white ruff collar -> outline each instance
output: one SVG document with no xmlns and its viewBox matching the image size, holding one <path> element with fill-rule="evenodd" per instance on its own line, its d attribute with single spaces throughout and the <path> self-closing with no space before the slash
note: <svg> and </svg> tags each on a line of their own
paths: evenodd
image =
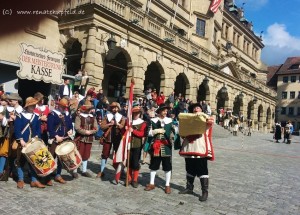
<svg viewBox="0 0 300 215">
<path fill-rule="evenodd" d="M 166 117 L 163 119 L 161 119 L 157 117 L 153 118 L 150 120 L 153 121 L 155 123 L 159 122 L 157 121 L 161 121 L 165 124 L 168 124 L 172 122 L 172 120 L 173 119 Z"/>
<path fill-rule="evenodd" d="M 24 112 L 20 113 L 27 119 L 29 120 L 33 117 L 33 113 Z"/>
<path fill-rule="evenodd" d="M 107 116 L 107 118 L 109 122 L 114 118 L 115 118 L 115 121 L 118 122 L 122 119 L 122 115 L 118 113 L 117 112 L 114 116 L 112 113 L 108 113 Z"/>
<path fill-rule="evenodd" d="M 85 117 L 83 118 L 89 117 L 93 117 L 93 115 L 91 114 L 80 113 L 80 116 Z"/>
<path fill-rule="evenodd" d="M 132 125 L 138 125 L 143 123 L 145 121 L 140 118 L 137 119 L 132 121 Z"/>
<path fill-rule="evenodd" d="M 19 105 L 15 110 L 16 110 L 16 112 L 20 114 L 20 113 L 24 111 L 23 110 L 22 106 Z"/>
<path fill-rule="evenodd" d="M 36 108 L 43 112 L 44 111 L 46 110 L 46 105 L 41 105 L 40 107 L 37 103 Z"/>
<path fill-rule="evenodd" d="M 7 107 L 7 111 L 10 112 L 14 111 L 14 107 L 8 106 Z"/>
</svg>

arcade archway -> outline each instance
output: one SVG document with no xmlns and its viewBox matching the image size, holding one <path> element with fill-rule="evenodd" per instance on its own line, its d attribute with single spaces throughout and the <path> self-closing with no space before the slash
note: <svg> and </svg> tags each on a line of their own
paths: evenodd
<svg viewBox="0 0 300 215">
<path fill-rule="evenodd" d="M 228 104 L 229 98 L 227 89 L 224 85 L 217 93 L 216 99 L 217 103 L 217 110 L 219 111 L 221 109 L 227 110 L 228 106 Z"/>
<path fill-rule="evenodd" d="M 128 70 L 128 63 L 132 61 L 127 51 L 122 48 L 118 47 L 117 47 L 112 50 L 109 50 L 109 51 L 105 59 L 105 63 L 104 76 L 102 83 L 103 94 L 107 96 L 109 100 L 114 100 L 119 97 L 125 95 L 126 91 L 127 72 Z"/>
<path fill-rule="evenodd" d="M 271 113 L 271 109 L 269 106 L 267 110 L 266 120 L 267 128 L 270 129 L 271 129 L 271 116 L 272 118 Z"/>
<path fill-rule="evenodd" d="M 263 126 L 263 107 L 261 104 L 258 108 L 257 122 L 258 124 L 258 130 L 262 130 Z"/>
<path fill-rule="evenodd" d="M 180 73 L 176 78 L 176 80 L 174 84 L 175 85 L 175 89 L 174 91 L 176 96 L 178 96 L 180 94 L 184 97 L 186 97 L 187 93 L 187 91 L 190 87 L 189 82 L 186 75 L 184 73 Z"/>
<path fill-rule="evenodd" d="M 67 74 L 69 75 L 73 75 L 73 76 L 77 74 L 78 70 L 82 69 L 81 68 L 82 49 L 82 44 L 77 40 L 79 39 L 69 39 L 67 43 L 65 45 L 66 55 L 65 55 Z"/>
<path fill-rule="evenodd" d="M 149 89 L 156 89 L 156 92 L 160 92 L 161 91 L 160 86 L 161 88 L 161 77 L 164 72 L 162 66 L 157 62 L 153 62 L 149 64 L 145 73 L 144 88 L 144 92 Z"/>
<path fill-rule="evenodd" d="M 252 119 L 253 121 L 254 117 L 254 105 L 253 101 L 251 101 L 248 103 L 247 110 L 247 119 Z"/>
<path fill-rule="evenodd" d="M 199 86 L 197 94 L 197 102 L 204 101 L 209 102 L 210 100 L 210 91 L 209 86 L 207 82 L 203 81 Z"/>
<path fill-rule="evenodd" d="M 241 95 L 237 95 L 234 100 L 233 105 L 233 114 L 237 116 L 239 116 L 239 114 L 243 109 L 243 101 Z"/>
</svg>

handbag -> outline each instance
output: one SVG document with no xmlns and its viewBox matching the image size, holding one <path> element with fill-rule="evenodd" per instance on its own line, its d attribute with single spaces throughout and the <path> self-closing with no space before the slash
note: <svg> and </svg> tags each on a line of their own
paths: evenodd
<svg viewBox="0 0 300 215">
<path fill-rule="evenodd" d="M 0 156 L 6 157 L 8 156 L 9 146 L 9 140 L 8 138 L 4 138 L 3 142 L 1 143 L 0 144 Z"/>
</svg>

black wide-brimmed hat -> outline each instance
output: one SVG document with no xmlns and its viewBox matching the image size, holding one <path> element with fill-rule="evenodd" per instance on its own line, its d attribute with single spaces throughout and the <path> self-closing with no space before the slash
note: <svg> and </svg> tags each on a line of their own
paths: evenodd
<svg viewBox="0 0 300 215">
<path fill-rule="evenodd" d="M 162 104 L 156 109 L 156 113 L 158 113 L 163 110 L 166 109 L 170 110 L 168 109 L 170 109 L 169 105 L 168 105 L 164 103 Z"/>
<path fill-rule="evenodd" d="M 199 103 L 194 103 L 189 105 L 188 109 L 189 113 L 193 113 L 193 111 L 195 107 L 201 107 L 199 108 L 203 109 L 201 104 L 198 102 Z"/>
</svg>

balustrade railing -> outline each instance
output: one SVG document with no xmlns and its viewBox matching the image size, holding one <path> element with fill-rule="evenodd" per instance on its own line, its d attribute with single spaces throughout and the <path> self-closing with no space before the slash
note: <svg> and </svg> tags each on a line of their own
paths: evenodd
<svg viewBox="0 0 300 215">
<path fill-rule="evenodd" d="M 210 53 L 210 51 L 182 37 L 179 37 L 174 31 L 158 21 L 147 15 L 143 12 L 135 8 L 130 6 L 128 2 L 119 0 L 72 0 L 70 1 L 66 1 L 62 9 L 68 10 L 77 9 L 75 8 L 82 5 L 91 4 L 96 4 L 112 12 L 125 19 L 128 19 L 128 21 L 137 25 L 137 27 L 142 28 L 161 39 L 166 41 L 183 50 L 195 56 L 204 61 L 213 65 L 218 65 L 218 58 Z M 264 85 L 258 82 L 255 79 L 245 74 L 241 76 L 242 81 L 250 85 L 255 86 L 264 92 L 269 94 L 274 97 L 277 94 L 274 90 L 264 87 Z"/>
</svg>

